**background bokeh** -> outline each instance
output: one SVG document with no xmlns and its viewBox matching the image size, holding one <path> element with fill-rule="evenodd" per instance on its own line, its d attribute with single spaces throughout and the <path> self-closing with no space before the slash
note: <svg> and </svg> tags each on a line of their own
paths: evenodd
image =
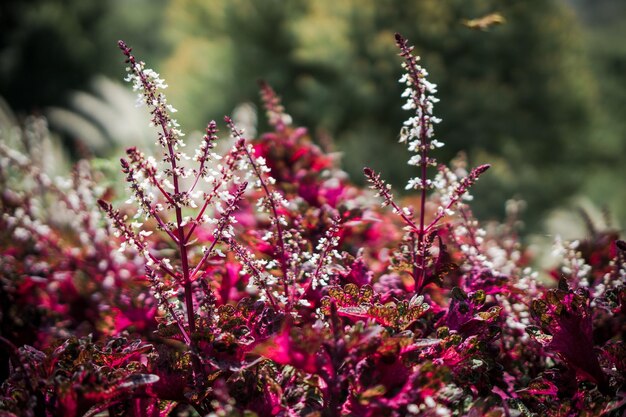
<svg viewBox="0 0 626 417">
<path fill-rule="evenodd" d="M 401 31 L 416 47 L 440 92 L 435 113 L 444 120 L 436 131 L 447 146 L 439 153 L 439 161 L 446 161 L 465 150 L 472 165 L 489 162 L 494 168 L 476 185 L 474 211 L 482 219 L 502 217 L 506 199 L 521 198 L 528 203 L 524 218 L 529 230 L 540 228 L 553 209 L 578 205 L 583 197 L 626 224 L 626 42 L 626 3 L 622 0 L 413 0 L 209 0 L 4 0 L 0 5 L 0 95 L 19 118 L 32 113 L 47 115 L 70 159 L 90 155 L 109 158 L 120 148 L 149 134 L 141 114 L 132 120 L 132 92 L 120 85 L 125 69 L 115 41 L 123 38 L 141 58 L 163 75 L 169 85 L 168 100 L 179 110 L 178 117 L 185 131 L 202 130 L 208 120 L 220 118 L 244 102 L 259 105 L 256 79 L 265 79 L 277 90 L 296 122 L 308 127 L 324 146 L 343 152 L 343 165 L 355 182 L 362 182 L 361 169 L 365 164 L 379 170 L 400 189 L 411 174 L 404 148 L 396 143 L 400 124 L 408 116 L 401 108 L 400 64 L 392 34 Z M 482 28 L 473 23 L 496 12 L 505 21 Z M 264 129 L 263 117 L 259 117 L 259 129 Z"/>
</svg>

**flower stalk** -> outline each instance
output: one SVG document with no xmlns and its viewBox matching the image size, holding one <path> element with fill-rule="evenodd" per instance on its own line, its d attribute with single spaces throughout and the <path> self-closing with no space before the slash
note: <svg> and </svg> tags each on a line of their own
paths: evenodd
<svg viewBox="0 0 626 417">
<path fill-rule="evenodd" d="M 413 209 L 406 207 L 401 207 L 395 203 L 389 187 L 371 168 L 365 168 L 364 173 L 371 185 L 384 200 L 383 206 L 391 206 L 394 213 L 400 216 L 406 225 L 407 240 L 411 249 L 409 256 L 412 267 L 412 275 L 415 285 L 415 293 L 420 294 L 428 283 L 427 274 L 428 265 L 432 262 L 430 253 L 430 245 L 427 241 L 443 217 L 451 213 L 453 208 L 490 165 L 482 165 L 472 170 L 469 175 L 458 182 L 450 195 L 448 195 L 446 204 L 438 209 L 430 223 L 426 223 L 426 205 L 429 189 L 435 188 L 435 183 L 428 178 L 428 168 L 437 166 L 437 160 L 430 156 L 430 151 L 442 147 L 443 143 L 434 138 L 434 125 L 441 121 L 433 115 L 433 105 L 439 101 L 434 95 L 437 91 L 436 85 L 426 80 L 428 72 L 418 64 L 420 57 L 413 54 L 414 47 L 409 45 L 407 40 L 399 34 L 395 34 L 395 39 L 400 52 L 400 56 L 404 59 L 403 66 L 406 72 L 399 81 L 407 87 L 401 96 L 408 97 L 403 109 L 413 111 L 414 115 L 405 121 L 400 133 L 400 143 L 406 143 L 409 151 L 415 153 L 409 160 L 407 164 L 418 167 L 419 176 L 409 179 L 406 190 L 415 189 L 420 191 L 419 210 L 419 219 L 417 223 L 413 220 Z"/>
<path fill-rule="evenodd" d="M 270 170 L 263 164 L 261 165 L 257 159 L 253 156 L 253 150 L 248 147 L 244 147 L 243 151 L 266 197 L 271 213 L 276 231 L 277 244 L 276 249 L 281 270 L 284 295 L 287 300 L 285 308 L 288 312 L 291 307 L 289 302 L 290 296 L 289 288 L 288 284 L 289 280 L 288 267 L 288 256 L 285 242 L 282 222 L 284 218 L 279 212 L 277 199 L 284 200 L 281 195 L 269 189 L 268 180 L 274 182 L 271 177 L 266 178 L 265 175 Z M 225 117 L 225 121 L 231 130 L 232 134 L 239 142 L 244 141 L 243 132 L 236 127 L 230 117 Z"/>
</svg>

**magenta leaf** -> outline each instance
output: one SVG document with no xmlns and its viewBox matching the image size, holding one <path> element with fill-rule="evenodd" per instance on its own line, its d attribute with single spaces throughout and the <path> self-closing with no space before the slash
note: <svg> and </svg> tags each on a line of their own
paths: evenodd
<svg viewBox="0 0 626 417">
<path fill-rule="evenodd" d="M 544 332 L 551 336 L 551 339 L 545 338 L 545 348 L 560 355 L 569 366 L 573 367 L 582 378 L 592 380 L 603 390 L 608 389 L 605 375 L 600 366 L 594 347 L 592 331 L 592 315 L 588 293 L 582 290 L 575 292 L 571 290 L 555 289 L 548 291 L 544 299 L 532 301 L 531 313 Z"/>
</svg>

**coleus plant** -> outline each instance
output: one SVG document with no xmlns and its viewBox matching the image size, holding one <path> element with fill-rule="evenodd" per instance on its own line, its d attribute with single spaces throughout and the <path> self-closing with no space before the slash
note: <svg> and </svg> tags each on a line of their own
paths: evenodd
<svg viewBox="0 0 626 417">
<path fill-rule="evenodd" d="M 411 115 L 401 130 L 400 139 L 414 155 L 408 161 L 419 173 L 406 187 L 418 191 L 415 205 L 395 199 L 381 175 L 368 168 L 363 171 L 383 206 L 369 192 L 350 185 L 332 157 L 313 144 L 305 129 L 293 127 L 272 87 L 262 83 L 261 92 L 272 131 L 252 140 L 226 116 L 225 123 L 232 137 L 226 154 L 217 154 L 218 123 L 211 121 L 193 157 L 185 155 L 183 136 L 163 92 L 166 84 L 122 43 L 118 43 L 128 65 L 128 80 L 150 110 L 161 156 L 159 161 L 132 147 L 121 163 L 133 206 L 111 203 L 111 194 L 94 186 L 93 172 L 85 163 L 78 166 L 72 182 L 63 189 L 40 172 L 13 148 L 1 147 L 2 213 L 2 331 L 0 341 L 9 358 L 0 395 L 0 416 L 173 416 L 191 412 L 204 416 L 415 416 L 616 415 L 624 411 L 626 244 L 611 233 L 595 233 L 590 240 L 563 249 L 563 265 L 553 272 L 560 284 L 555 288 L 538 280 L 511 229 L 488 234 L 471 215 L 469 189 L 488 168 L 486 164 L 467 171 L 461 159 L 449 167 L 438 165 L 431 153 L 443 144 L 434 138 L 436 90 L 404 37 L 395 35 L 406 74 L 400 79 Z M 74 213 L 68 229 L 41 209 L 54 200 Z"/>
</svg>

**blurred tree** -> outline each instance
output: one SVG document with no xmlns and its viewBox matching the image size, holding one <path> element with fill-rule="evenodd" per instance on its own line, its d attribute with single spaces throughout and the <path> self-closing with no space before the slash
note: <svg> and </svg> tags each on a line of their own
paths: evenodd
<svg viewBox="0 0 626 417">
<path fill-rule="evenodd" d="M 541 210 L 557 204 L 580 186 L 591 150 L 589 134 L 596 97 L 593 80 L 585 63 L 577 21 L 565 4 L 557 0 L 528 0 L 520 3 L 501 0 L 417 0 L 323 0 L 311 1 L 198 0 L 171 0 L 167 14 L 175 49 L 164 70 L 173 87 L 170 98 L 179 108 L 183 125 L 199 128 L 209 119 L 230 111 L 238 102 L 256 98 L 256 78 L 264 78 L 274 86 L 297 121 L 331 133 L 348 156 L 343 164 L 357 181 L 361 179 L 361 167 L 366 164 L 382 171 L 384 176 L 401 186 L 409 175 L 402 147 L 394 144 L 401 122 L 409 115 L 400 109 L 399 62 L 393 40 L 393 31 L 401 32 L 414 44 L 440 91 L 436 114 L 444 119 L 437 131 L 447 146 L 444 151 L 449 159 L 460 150 L 468 150 L 472 163 L 495 161 L 495 169 L 477 185 L 475 209 L 483 217 L 501 212 L 504 199 L 516 194 L 528 201 L 531 222 L 541 218 Z M 482 30 L 472 30 L 462 23 L 495 12 L 501 13 L 507 23 Z"/>
<path fill-rule="evenodd" d="M 584 194 L 600 205 L 609 208 L 610 214 L 621 222 L 623 228 L 626 224 L 626 188 L 623 183 L 626 173 L 626 45 L 626 3 L 622 0 L 570 0 L 584 24 L 585 36 L 590 63 L 598 84 L 599 95 L 602 99 L 596 108 L 597 116 L 593 131 L 594 148 L 597 155 L 593 167 L 589 171 L 585 181 Z"/>
<path fill-rule="evenodd" d="M 38 111 L 47 106 L 63 104 L 70 90 L 84 89 L 95 74 L 103 74 L 119 78 L 123 71 L 120 55 L 115 43 L 120 37 L 141 49 L 145 58 L 156 60 L 168 52 L 160 33 L 161 21 L 166 0 L 119 0 L 97 1 L 75 0 L 3 0 L 0 4 L 0 93 L 15 110 L 25 112 Z"/>
</svg>

